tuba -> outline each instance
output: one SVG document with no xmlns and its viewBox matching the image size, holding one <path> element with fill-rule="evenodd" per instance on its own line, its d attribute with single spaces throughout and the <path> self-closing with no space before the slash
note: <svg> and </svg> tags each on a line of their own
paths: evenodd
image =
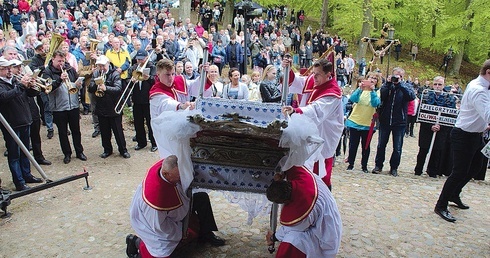
<svg viewBox="0 0 490 258">
<path fill-rule="evenodd" d="M 47 52 L 45 61 L 44 66 L 47 66 L 52 57 L 54 52 L 59 49 L 60 46 L 65 39 L 64 37 L 57 33 L 53 33 L 52 36 L 50 43 L 49 51 Z"/>
</svg>

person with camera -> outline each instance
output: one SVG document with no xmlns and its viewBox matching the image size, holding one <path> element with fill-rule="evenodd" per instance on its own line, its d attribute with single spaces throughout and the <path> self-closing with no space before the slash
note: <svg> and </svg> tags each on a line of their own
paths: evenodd
<svg viewBox="0 0 490 258">
<path fill-rule="evenodd" d="M 385 158 L 386 146 L 388 142 L 390 133 L 393 135 L 393 152 L 390 159 L 390 174 L 394 176 L 398 176 L 397 170 L 400 163 L 403 143 L 403 138 L 406 131 L 408 103 L 416 98 L 415 94 L 403 80 L 405 74 L 405 70 L 399 67 L 395 67 L 392 72 L 392 76 L 387 78 L 387 80 L 382 86 L 380 90 L 381 104 L 378 110 L 379 116 L 379 133 L 377 151 L 375 162 L 375 167 L 371 173 L 378 174 L 382 172 L 383 165 Z"/>
</svg>

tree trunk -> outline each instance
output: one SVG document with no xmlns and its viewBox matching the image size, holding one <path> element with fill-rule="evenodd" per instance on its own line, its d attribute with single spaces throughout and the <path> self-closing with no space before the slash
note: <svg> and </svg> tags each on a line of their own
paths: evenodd
<svg viewBox="0 0 490 258">
<path fill-rule="evenodd" d="M 323 0 L 322 15 L 321 13 L 320 28 L 321 30 L 326 31 L 325 28 L 327 27 L 328 21 L 328 8 L 329 0 Z"/>
<path fill-rule="evenodd" d="M 190 19 L 191 15 L 191 0 L 180 0 L 179 17 L 182 17 L 183 22 L 188 16 Z"/>
<path fill-rule="evenodd" d="M 367 37 L 369 37 L 370 29 L 371 31 L 372 19 L 371 4 L 371 0 L 364 0 L 363 9 L 365 10 L 364 13 L 364 21 L 362 27 L 360 38 Z M 368 43 L 364 42 L 363 42 L 359 40 L 359 44 L 356 58 L 357 62 L 359 62 L 361 58 L 366 56 L 367 46 Z"/>
<path fill-rule="evenodd" d="M 232 24 L 233 18 L 234 5 L 234 1 L 232 0 L 227 0 L 226 3 L 224 12 L 223 17 L 223 26 L 221 27 L 226 28 L 227 24 Z"/>
<path fill-rule="evenodd" d="M 464 52 L 467 42 L 468 41 L 464 41 L 460 43 L 459 49 L 461 49 L 461 51 L 460 51 L 454 55 L 452 68 L 451 69 L 449 72 L 450 75 L 459 75 L 459 73 L 461 66 L 463 58 Z"/>
</svg>

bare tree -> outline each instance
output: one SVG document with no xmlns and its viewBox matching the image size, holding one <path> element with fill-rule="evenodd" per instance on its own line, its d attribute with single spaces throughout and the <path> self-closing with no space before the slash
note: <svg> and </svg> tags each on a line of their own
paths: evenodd
<svg viewBox="0 0 490 258">
<path fill-rule="evenodd" d="M 179 17 L 183 18 L 182 19 L 186 18 L 191 17 L 191 0 L 180 0 Z"/>
</svg>

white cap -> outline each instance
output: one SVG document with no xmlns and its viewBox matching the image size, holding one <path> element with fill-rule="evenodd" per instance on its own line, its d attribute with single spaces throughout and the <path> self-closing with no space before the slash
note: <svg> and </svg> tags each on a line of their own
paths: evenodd
<svg viewBox="0 0 490 258">
<path fill-rule="evenodd" d="M 13 66 L 17 66 L 22 64 L 22 61 L 15 59 L 11 60 L 10 61 L 11 65 Z"/>
<path fill-rule="evenodd" d="M 4 59 L 6 58 L 2 56 L 1 58 L 0 56 L 0 66 L 3 67 L 7 67 L 12 65 L 11 61 L 10 61 L 6 59 Z"/>
<path fill-rule="evenodd" d="M 96 60 L 96 63 L 94 64 L 98 65 L 99 64 L 104 65 L 108 63 L 109 61 L 109 59 L 104 55 L 99 56 Z"/>
</svg>

